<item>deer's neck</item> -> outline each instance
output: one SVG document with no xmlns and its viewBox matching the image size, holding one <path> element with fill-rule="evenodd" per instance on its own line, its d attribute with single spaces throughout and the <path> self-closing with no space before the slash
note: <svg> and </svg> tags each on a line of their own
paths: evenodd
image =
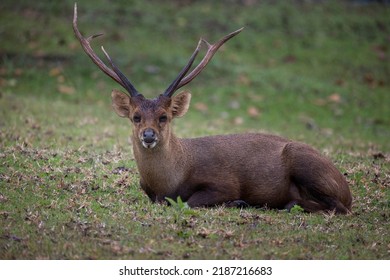
<svg viewBox="0 0 390 280">
<path fill-rule="evenodd" d="M 169 141 L 165 141 L 164 143 L 159 143 L 155 148 L 149 149 L 143 147 L 139 140 L 133 137 L 133 149 L 135 158 L 140 175 L 142 184 L 146 185 L 154 191 L 158 195 L 164 195 L 173 191 L 185 180 L 186 175 L 186 171 L 191 163 L 191 159 L 188 154 L 182 140 L 171 134 Z"/>
</svg>

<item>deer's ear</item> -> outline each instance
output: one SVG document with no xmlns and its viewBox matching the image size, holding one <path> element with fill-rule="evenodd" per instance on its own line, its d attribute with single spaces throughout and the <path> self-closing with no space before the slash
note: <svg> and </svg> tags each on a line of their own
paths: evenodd
<svg viewBox="0 0 390 280">
<path fill-rule="evenodd" d="M 172 98 L 171 107 L 173 117 L 181 117 L 185 115 L 188 110 L 191 98 L 191 94 L 187 91 L 183 91 L 176 95 Z"/>
<path fill-rule="evenodd" d="M 112 100 L 112 106 L 117 114 L 121 117 L 129 117 L 130 111 L 130 97 L 126 94 L 120 91 L 114 89 L 111 94 Z"/>
</svg>

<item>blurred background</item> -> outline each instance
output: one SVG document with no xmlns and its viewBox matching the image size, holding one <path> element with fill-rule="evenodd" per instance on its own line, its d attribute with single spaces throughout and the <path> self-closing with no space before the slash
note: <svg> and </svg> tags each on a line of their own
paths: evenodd
<svg viewBox="0 0 390 280">
<path fill-rule="evenodd" d="M 241 132 L 262 132 L 273 133 L 311 144 L 331 159 L 348 180 L 354 198 L 352 214 L 347 216 L 317 215 L 255 209 L 196 209 L 186 216 L 173 207 L 152 204 L 139 187 L 139 179 L 129 139 L 131 128 L 128 120 L 119 118 L 111 108 L 111 89 L 121 89 L 90 61 L 73 34 L 72 23 L 74 0 L 53 1 L 0 0 L 0 259 L 103 259 L 108 258 L 187 259 L 389 259 L 390 122 L 390 1 L 268 1 L 264 0 L 194 1 L 134 1 L 78 0 L 78 27 L 85 36 L 105 33 L 91 43 L 98 55 L 103 58 L 102 45 L 142 94 L 152 98 L 163 92 L 187 62 L 201 36 L 213 43 L 226 34 L 244 26 L 243 31 L 223 46 L 207 67 L 186 89 L 192 91 L 192 103 L 186 116 L 175 121 L 175 131 L 179 136 L 190 137 Z"/>
<path fill-rule="evenodd" d="M 134 1 L 78 0 L 79 28 L 85 36 L 100 33 L 105 35 L 94 40 L 92 44 L 97 54 L 103 56 L 99 46 L 103 45 L 141 93 L 151 98 L 162 92 L 186 63 L 201 36 L 213 43 L 224 35 L 241 27 L 245 27 L 244 31 L 225 45 L 199 77 L 186 87 L 194 94 L 191 109 L 185 120 L 178 121 L 178 133 L 183 136 L 197 136 L 207 134 L 254 130 L 263 130 L 320 145 L 331 142 L 346 146 L 363 146 L 365 150 L 369 142 L 388 150 L 390 134 L 390 52 L 390 6 L 388 1 L 278 1 L 244 0 L 216 1 Z M 0 130 L 12 133 L 7 138 L 16 138 L 32 144 L 52 146 L 70 144 L 60 140 L 79 133 L 82 139 L 95 132 L 93 126 L 107 126 L 108 133 L 117 134 L 108 128 L 113 123 L 119 123 L 119 138 L 128 134 L 128 127 L 118 120 L 110 110 L 110 93 L 112 88 L 120 88 L 93 64 L 85 54 L 73 34 L 72 23 L 74 1 L 28 1 L 2 0 L 0 6 Z M 37 139 L 24 131 L 25 124 L 48 137 Z"/>
</svg>

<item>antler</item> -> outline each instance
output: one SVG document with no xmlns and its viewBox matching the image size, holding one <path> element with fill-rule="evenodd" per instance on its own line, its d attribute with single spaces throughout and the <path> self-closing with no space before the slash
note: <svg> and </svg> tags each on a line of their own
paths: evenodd
<svg viewBox="0 0 390 280">
<path fill-rule="evenodd" d="M 179 88 L 178 86 L 179 84 L 190 69 L 196 57 L 199 52 L 201 46 L 202 40 L 200 40 L 195 50 L 186 66 L 184 67 L 176 78 L 165 91 L 163 95 L 171 97 L 175 91 Z"/>
<path fill-rule="evenodd" d="M 99 34 L 93 35 L 87 38 L 84 38 L 78 29 L 77 22 L 77 3 L 75 3 L 74 8 L 73 28 L 76 36 L 81 44 L 85 52 L 96 65 L 107 75 L 127 90 L 132 97 L 139 95 L 138 91 L 135 88 L 131 83 L 125 76 L 115 65 L 102 46 L 103 52 L 104 52 L 112 67 L 112 69 L 106 66 L 104 62 L 97 56 L 90 45 L 91 40 L 104 34 Z"/>
<path fill-rule="evenodd" d="M 199 75 L 222 45 L 243 30 L 243 27 L 225 36 L 215 43 L 211 44 L 201 38 L 196 48 L 187 64 L 165 91 L 163 95 L 170 97 L 174 94 L 175 91 L 192 81 L 195 77 Z M 109 68 L 95 53 L 90 45 L 91 40 L 102 35 L 100 34 L 93 35 L 87 38 L 84 38 L 78 29 L 77 22 L 77 3 L 75 3 L 74 10 L 73 26 L 74 32 L 85 52 L 96 65 L 107 75 L 127 90 L 132 97 L 140 95 L 133 85 L 114 63 L 103 47 L 101 47 L 112 68 Z M 192 65 L 200 49 L 202 42 L 207 45 L 208 49 L 204 57 L 198 65 L 186 76 Z"/>
<path fill-rule="evenodd" d="M 202 70 L 206 67 L 214 55 L 223 44 L 235 36 L 243 30 L 243 28 L 241 28 L 225 36 L 215 43 L 213 44 L 208 43 L 206 40 L 202 39 L 201 38 L 196 49 L 187 65 L 183 69 L 172 83 L 164 93 L 165 96 L 171 97 L 175 91 L 187 84 L 191 82 L 194 78 L 200 74 Z M 198 65 L 186 76 L 185 75 L 189 70 L 199 50 L 200 46 L 202 42 L 207 45 L 208 49 L 204 57 Z"/>
</svg>

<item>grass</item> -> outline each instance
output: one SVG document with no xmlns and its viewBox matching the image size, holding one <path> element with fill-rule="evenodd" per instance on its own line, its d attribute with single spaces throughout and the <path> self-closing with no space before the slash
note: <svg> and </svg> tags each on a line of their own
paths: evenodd
<svg viewBox="0 0 390 280">
<path fill-rule="evenodd" d="M 0 259 L 388 259 L 390 255 L 389 219 L 390 177 L 390 99 L 389 6 L 377 4 L 361 5 L 347 1 L 300 2 L 246 1 L 147 1 L 84 1 L 79 4 L 79 27 L 84 34 L 105 33 L 94 45 L 96 50 L 102 43 L 133 81 L 139 90 L 150 98 L 164 90 L 187 60 L 201 35 L 213 42 L 226 33 L 245 25 L 244 31 L 225 46 L 201 75 L 187 87 L 194 94 L 190 112 L 175 123 L 175 132 L 182 137 L 187 137 L 253 131 L 265 131 L 309 143 L 331 158 L 347 178 L 354 198 L 353 213 L 347 216 L 302 213 L 299 209 L 290 213 L 265 209 L 229 209 L 222 207 L 206 209 L 189 209 L 152 204 L 141 190 L 138 183 L 139 178 L 128 138 L 131 130 L 128 121 L 119 118 L 111 111 L 109 93 L 116 85 L 98 71 L 81 50 L 72 33 L 71 24 L 73 1 L 41 1 L 33 5 L 28 1 L 6 1 L 0 4 L 1 63 L 0 68 Z"/>
</svg>

